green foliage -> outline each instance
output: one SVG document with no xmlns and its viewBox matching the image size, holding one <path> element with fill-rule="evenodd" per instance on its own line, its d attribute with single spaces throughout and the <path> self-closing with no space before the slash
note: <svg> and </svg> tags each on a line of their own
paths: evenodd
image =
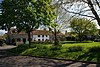
<svg viewBox="0 0 100 67">
<path fill-rule="evenodd" d="M 14 2 L 14 0 L 13 0 L 12 4 L 10 1 L 12 0 L 6 0 L 2 1 L 2 2 L 0 6 L 2 11 L 1 10 L 0 19 L 0 24 L 1 28 L 0 26 L 1 29 L 5 29 L 5 30 L 9 31 L 10 28 L 14 26 L 15 26 L 14 19 L 15 19 L 14 14 L 15 13 L 13 9 L 15 5 Z"/>
<path fill-rule="evenodd" d="M 31 43 L 36 44 L 52 44 L 52 42 L 48 41 L 43 41 L 45 42 L 41 41 L 35 41 Z"/>
<path fill-rule="evenodd" d="M 83 49 L 83 47 L 81 46 L 73 46 L 68 48 L 68 52 L 73 52 L 82 51 Z"/>
<path fill-rule="evenodd" d="M 53 34 L 54 38 L 54 45 L 57 46 L 58 45 L 59 47 L 59 41 L 57 35 L 60 31 L 59 32 L 60 27 L 58 23 L 57 25 L 57 22 L 53 22 L 55 23 L 51 23 L 48 27 L 49 27 L 49 32 L 50 30 Z"/>
<path fill-rule="evenodd" d="M 75 18 L 71 20 L 70 23 L 70 27 L 71 27 L 73 32 L 77 33 L 78 36 L 81 41 L 83 35 L 89 35 L 87 34 L 92 35 L 98 34 L 97 33 L 97 29 L 96 24 L 93 24 L 95 23 L 90 21 L 90 20 L 83 18 Z"/>
<path fill-rule="evenodd" d="M 4 40 L 2 39 L 0 39 L 0 46 L 3 46 Z"/>
<path fill-rule="evenodd" d="M 55 19 L 55 14 L 53 10 L 52 6 L 50 6 L 50 2 L 53 0 L 46 0 L 48 1 L 44 0 L 3 0 L 2 4 L 1 5 L 2 10 L 1 14 L 2 13 L 0 17 L 1 17 L 0 21 L 4 21 L 1 23 L 0 24 L 0 25 L 4 26 L 3 25 L 7 26 L 8 29 L 9 27 L 9 29 L 14 26 L 16 26 L 18 31 L 21 32 L 19 31 L 24 30 L 28 35 L 29 44 L 31 40 L 30 35 L 31 37 L 30 33 L 33 29 L 37 29 L 40 25 L 51 25 L 49 24 L 53 22 L 51 21 Z"/>
<path fill-rule="evenodd" d="M 50 50 L 60 50 L 61 48 L 61 46 L 52 46 L 51 45 Z"/>
<path fill-rule="evenodd" d="M 72 42 L 74 43 L 69 42 L 65 44 L 64 44 L 61 46 L 52 46 L 48 44 L 34 44 L 30 46 L 32 47 L 26 47 L 29 45 L 21 45 L 8 51 L 8 55 L 11 54 L 16 55 L 20 55 L 18 54 L 22 55 L 26 55 L 39 56 L 46 57 L 59 58 L 63 58 L 75 60 L 91 61 L 96 61 L 100 62 L 99 57 L 100 59 L 100 52 L 99 54 L 100 49 L 98 48 L 100 48 L 100 44 L 97 42 L 90 42 L 84 43 Z"/>
<path fill-rule="evenodd" d="M 8 55 L 18 55 L 27 49 L 28 49 L 30 48 L 26 45 L 19 45 L 19 46 L 11 49 L 7 51 L 8 53 Z"/>
<path fill-rule="evenodd" d="M 95 34 L 97 30 L 96 25 L 97 24 L 93 24 L 95 23 L 90 21 L 90 20 L 82 18 L 74 18 L 70 23 L 72 29 L 77 33 L 90 34 Z"/>
<path fill-rule="evenodd" d="M 100 52 L 100 46 L 93 46 L 95 47 L 90 47 L 89 50 L 89 52 Z"/>
</svg>

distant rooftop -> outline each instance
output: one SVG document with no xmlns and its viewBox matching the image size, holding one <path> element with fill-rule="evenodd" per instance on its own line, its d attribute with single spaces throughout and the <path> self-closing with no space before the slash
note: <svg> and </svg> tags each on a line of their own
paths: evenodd
<svg viewBox="0 0 100 67">
<path fill-rule="evenodd" d="M 33 30 L 31 33 L 34 35 L 53 35 L 50 31 L 44 30 Z M 18 33 L 20 34 L 27 34 L 23 31 L 22 31 L 20 32 Z M 59 33 L 56 35 L 65 35 L 63 33 Z"/>
</svg>

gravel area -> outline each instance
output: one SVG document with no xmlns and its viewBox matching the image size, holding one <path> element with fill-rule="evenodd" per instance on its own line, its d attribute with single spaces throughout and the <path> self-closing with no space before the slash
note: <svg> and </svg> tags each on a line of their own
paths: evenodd
<svg viewBox="0 0 100 67">
<path fill-rule="evenodd" d="M 0 58 L 0 67 L 100 67 L 100 65 L 98 64 L 91 64 L 79 62 L 68 61 L 56 60 L 52 59 L 40 58 L 25 56 L 12 56 L 10 57 Z"/>
</svg>

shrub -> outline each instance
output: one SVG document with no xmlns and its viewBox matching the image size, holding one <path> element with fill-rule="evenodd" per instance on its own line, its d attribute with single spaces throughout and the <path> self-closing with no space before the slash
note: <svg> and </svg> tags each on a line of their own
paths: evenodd
<svg viewBox="0 0 100 67">
<path fill-rule="evenodd" d="M 68 52 L 73 52 L 82 51 L 83 47 L 81 46 L 73 46 L 68 48 Z"/>
<path fill-rule="evenodd" d="M 4 40 L 2 39 L 0 39 L 0 46 L 3 46 Z"/>
<path fill-rule="evenodd" d="M 6 43 L 3 43 L 2 46 L 6 46 Z"/>
<path fill-rule="evenodd" d="M 8 55 L 18 55 L 27 49 L 29 49 L 29 47 L 23 44 L 24 45 L 20 45 L 7 51 Z"/>
<path fill-rule="evenodd" d="M 90 47 L 89 50 L 89 52 L 100 52 L 100 46 L 93 46 L 95 47 Z"/>
<path fill-rule="evenodd" d="M 35 42 L 31 42 L 34 44 L 54 44 L 50 41 L 33 41 Z"/>
<path fill-rule="evenodd" d="M 51 45 L 50 50 L 60 50 L 61 48 L 61 46 L 52 46 Z"/>
<path fill-rule="evenodd" d="M 36 46 L 37 49 L 46 49 L 48 47 L 44 46 Z"/>
</svg>

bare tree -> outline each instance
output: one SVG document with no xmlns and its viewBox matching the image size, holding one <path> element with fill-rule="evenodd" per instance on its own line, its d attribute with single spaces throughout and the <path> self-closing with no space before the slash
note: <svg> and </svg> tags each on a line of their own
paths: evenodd
<svg viewBox="0 0 100 67">
<path fill-rule="evenodd" d="M 88 5 L 92 12 L 95 17 L 96 21 L 97 20 L 99 27 L 100 25 L 100 20 L 99 13 L 98 13 L 100 10 L 98 11 L 96 11 L 95 6 L 100 9 L 100 5 L 99 0 L 85 0 L 87 1 L 83 0 L 81 1 L 85 2 L 87 5 L 88 3 Z"/>
<path fill-rule="evenodd" d="M 55 8 L 55 11 L 57 16 L 55 20 L 53 22 L 55 23 L 53 23 L 49 26 L 49 30 L 53 33 L 54 37 L 54 45 L 59 45 L 59 40 L 57 36 L 57 35 L 60 31 L 66 27 L 69 21 L 70 20 L 71 20 L 73 16 L 74 16 L 76 15 L 70 16 L 68 12 L 63 9 L 62 10 L 62 6 L 66 6 L 64 5 L 65 1 L 67 3 L 69 2 L 65 0 L 56 0 L 54 1 L 53 1 L 51 5 Z M 67 6 L 70 8 L 71 5 Z"/>
<path fill-rule="evenodd" d="M 97 20 L 99 27 L 100 25 L 100 16 L 99 18 L 100 12 L 100 1 L 98 0 L 58 0 L 59 3 L 55 5 L 63 5 L 60 7 L 63 7 L 61 8 L 65 10 L 65 11 L 70 13 L 71 14 L 75 14 L 82 17 L 86 17 L 91 18 L 95 20 Z M 71 5 L 70 8 L 66 8 L 70 5 Z M 66 6 L 65 7 L 65 5 L 66 5 Z"/>
</svg>

